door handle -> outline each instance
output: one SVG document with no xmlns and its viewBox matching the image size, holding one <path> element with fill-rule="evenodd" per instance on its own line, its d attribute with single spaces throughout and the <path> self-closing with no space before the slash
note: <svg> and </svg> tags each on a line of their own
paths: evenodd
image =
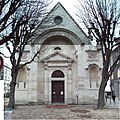
<svg viewBox="0 0 120 120">
<path fill-rule="evenodd" d="M 63 91 L 61 91 L 60 94 L 63 95 Z"/>
</svg>

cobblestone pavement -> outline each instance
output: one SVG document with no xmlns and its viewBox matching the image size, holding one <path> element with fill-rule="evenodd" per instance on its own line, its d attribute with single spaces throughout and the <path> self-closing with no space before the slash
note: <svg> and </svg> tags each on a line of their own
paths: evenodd
<svg viewBox="0 0 120 120">
<path fill-rule="evenodd" d="M 63 119 L 70 120 L 75 120 L 73 119 L 82 120 L 119 120 L 120 118 L 119 113 L 119 109 L 117 108 L 107 108 L 102 110 L 98 110 L 95 105 L 38 105 L 36 106 L 16 106 L 18 107 L 14 110 L 13 111 L 12 116 L 12 120 L 43 120 L 41 119 L 48 120 L 65 120 Z"/>
</svg>

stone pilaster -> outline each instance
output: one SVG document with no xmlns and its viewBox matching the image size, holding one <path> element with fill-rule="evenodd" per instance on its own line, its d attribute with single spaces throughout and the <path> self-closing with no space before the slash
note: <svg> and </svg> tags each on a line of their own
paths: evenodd
<svg viewBox="0 0 120 120">
<path fill-rule="evenodd" d="M 67 96 L 68 100 L 67 98 L 67 103 L 72 103 L 72 75 L 71 62 L 69 62 L 68 65 L 68 73 L 67 86 Z"/>
<path fill-rule="evenodd" d="M 44 84 L 44 103 L 47 104 L 48 102 L 48 67 L 46 61 L 44 64 L 45 69 L 44 70 L 44 79 L 45 77 L 44 81 L 45 79 Z"/>
</svg>

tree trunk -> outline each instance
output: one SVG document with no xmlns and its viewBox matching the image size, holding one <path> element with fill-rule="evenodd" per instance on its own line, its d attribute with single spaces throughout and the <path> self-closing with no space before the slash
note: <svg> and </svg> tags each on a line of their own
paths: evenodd
<svg viewBox="0 0 120 120">
<path fill-rule="evenodd" d="M 15 102 L 15 90 L 16 82 L 16 78 L 13 74 L 12 79 L 12 80 L 10 84 L 10 94 L 8 106 L 9 108 L 13 108 L 14 110 Z"/>
<path fill-rule="evenodd" d="M 107 84 L 107 82 L 109 79 L 108 75 L 107 77 L 106 74 L 103 74 L 102 79 L 99 90 L 98 99 L 97 108 L 99 109 L 103 109 L 105 105 L 104 92 L 105 94 L 105 88 Z M 103 71 L 106 73 L 108 72 Z"/>
</svg>

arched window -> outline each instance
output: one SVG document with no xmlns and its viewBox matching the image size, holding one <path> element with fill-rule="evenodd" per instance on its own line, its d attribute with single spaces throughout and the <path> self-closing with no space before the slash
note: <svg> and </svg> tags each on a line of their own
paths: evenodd
<svg viewBox="0 0 120 120">
<path fill-rule="evenodd" d="M 64 73 L 62 71 L 58 70 L 54 71 L 52 74 L 52 78 L 64 78 Z"/>
<path fill-rule="evenodd" d="M 90 84 L 90 88 L 97 87 L 98 89 L 98 70 L 97 66 L 91 65 L 89 69 L 89 74 Z"/>
<path fill-rule="evenodd" d="M 21 83 L 24 87 L 22 88 L 26 88 L 26 74 L 27 76 L 26 72 L 26 68 L 24 67 L 20 68 L 20 69 L 18 73 L 17 80 L 17 88 L 21 87 L 20 86 Z"/>
<path fill-rule="evenodd" d="M 61 48 L 59 47 L 55 47 L 54 50 L 61 50 Z"/>
<path fill-rule="evenodd" d="M 26 69 L 27 68 L 23 67 L 21 68 L 20 69 L 18 73 L 17 80 L 19 82 L 26 82 Z"/>
</svg>

